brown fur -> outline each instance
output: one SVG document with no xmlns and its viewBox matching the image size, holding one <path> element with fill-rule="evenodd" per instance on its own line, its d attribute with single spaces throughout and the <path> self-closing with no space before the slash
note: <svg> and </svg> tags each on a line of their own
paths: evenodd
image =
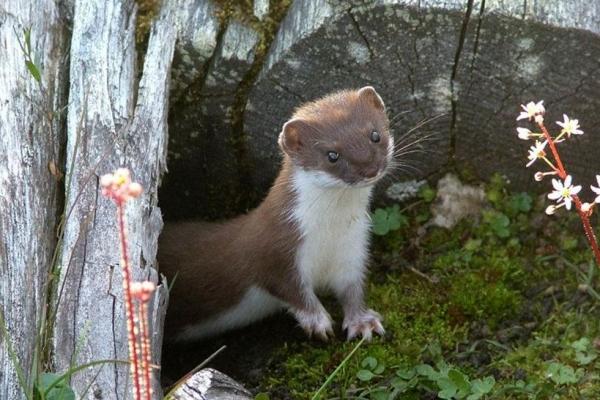
<svg viewBox="0 0 600 400">
<path fill-rule="evenodd" d="M 168 313 L 167 325 L 169 331 L 175 331 L 188 324 L 204 320 L 237 304 L 250 286 L 257 285 L 277 297 L 299 308 L 302 301 L 293 269 L 293 257 L 299 238 L 297 228 L 285 217 L 293 200 L 288 182 L 291 167 L 286 159 L 280 174 L 265 200 L 254 211 L 223 223 L 186 222 L 166 224 L 160 239 L 159 264 L 162 272 L 172 279 L 177 276 L 170 297 L 170 310 L 177 310 L 177 313 Z"/>
</svg>

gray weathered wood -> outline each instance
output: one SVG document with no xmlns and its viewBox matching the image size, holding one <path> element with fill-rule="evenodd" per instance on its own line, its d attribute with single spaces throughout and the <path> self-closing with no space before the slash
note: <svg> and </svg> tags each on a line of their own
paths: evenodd
<svg viewBox="0 0 600 400">
<path fill-rule="evenodd" d="M 419 137 L 435 131 L 439 136 L 425 148 L 430 152 L 412 159 L 419 169 L 415 175 L 425 176 L 437 171 L 453 160 L 469 162 L 484 177 L 494 172 L 502 172 L 521 187 L 530 183 L 533 171 L 524 169 L 527 145 L 516 138 L 515 121 L 521 103 L 542 98 L 552 108 L 547 121 L 560 120 L 563 112 L 580 119 L 584 129 L 593 132 L 600 124 L 600 81 L 596 78 L 600 64 L 600 3 L 581 0 L 572 1 L 550 0 L 532 2 L 486 1 L 451 0 L 374 0 L 368 1 L 296 0 L 281 25 L 262 71 L 250 95 L 244 119 L 248 151 L 254 163 L 254 184 L 267 188 L 276 173 L 279 157 L 276 138 L 283 123 L 299 103 L 321 96 L 333 90 L 371 84 L 382 94 L 394 119 L 393 130 L 399 135 L 418 125 L 419 121 L 439 115 L 444 115 L 418 130 Z M 590 149 L 600 148 L 600 137 L 590 134 L 578 139 L 576 144 L 565 146 L 565 155 L 582 181 L 590 180 L 594 171 L 600 170 L 597 152 Z"/>
<path fill-rule="evenodd" d="M 245 388 L 225 374 L 211 368 L 207 368 L 199 371 L 192 376 L 175 391 L 172 396 L 174 400 L 249 400 L 254 398 Z"/>
<path fill-rule="evenodd" d="M 67 67 L 64 58 L 68 46 L 65 22 L 61 20 L 59 5 L 54 1 L 39 1 L 5 0 L 0 5 L 0 310 L 8 329 L 8 337 L 0 336 L 0 399 L 20 399 L 25 397 L 15 373 L 15 368 L 8 351 L 9 341 L 16 354 L 16 359 L 24 374 L 25 384 L 31 385 L 34 347 L 39 324 L 44 315 L 42 306 L 46 298 L 48 278 L 55 241 L 55 232 L 60 183 L 51 173 L 48 165 L 59 167 L 61 163 L 60 146 L 63 140 L 62 129 L 63 118 L 54 115 L 52 123 L 46 115 L 46 111 L 61 109 L 66 103 L 65 88 Z M 18 42 L 24 42 L 23 31 L 30 27 L 32 53 L 41 71 L 41 85 L 36 82 L 26 67 L 24 56 Z"/>
<path fill-rule="evenodd" d="M 240 85 L 253 65 L 260 37 L 258 33 L 248 25 L 232 19 L 227 24 L 201 81 L 188 88 L 184 99 L 172 107 L 170 117 L 169 170 L 161 197 L 161 202 L 169 211 L 166 216 L 173 218 L 196 217 L 201 211 L 205 215 L 215 209 L 206 205 L 215 205 L 222 213 L 224 205 L 231 201 L 241 190 L 239 186 L 240 176 L 239 142 L 241 134 L 234 118 L 234 108 L 238 99 Z M 188 176 L 202 176 L 190 184 Z M 188 204 L 204 204 L 205 207 L 190 208 Z"/>
<path fill-rule="evenodd" d="M 180 2 L 180 6 L 177 12 L 178 26 L 178 38 L 173 61 L 172 76 L 171 103 L 175 104 L 179 100 L 188 101 L 192 100 L 188 90 L 190 85 L 196 83 L 204 77 L 206 63 L 210 60 L 217 45 L 217 37 L 221 27 L 217 15 L 218 9 L 211 0 L 186 0 Z"/>
<path fill-rule="evenodd" d="M 179 3 L 170 1 L 163 9 L 152 29 L 142 75 L 137 93 L 134 36 L 136 11 L 133 1 L 83 1 L 75 1 L 73 36 L 71 47 L 70 89 L 67 129 L 67 174 L 70 178 L 67 191 L 66 207 L 69 213 L 61 256 L 60 296 L 55 329 L 53 361 L 58 370 L 100 359 L 127 360 L 127 344 L 122 292 L 122 280 L 114 204 L 99 194 L 98 177 L 121 166 L 130 168 L 134 180 L 141 183 L 145 190 L 143 195 L 129 204 L 127 210 L 131 261 L 135 278 L 158 282 L 155 259 L 157 238 L 162 226 L 161 213 L 157 206 L 157 188 L 165 166 L 169 77 L 177 28 L 175 12 Z M 71 384 L 80 396 L 89 385 L 85 398 L 102 399 L 128 399 L 131 388 L 128 367 L 121 364 L 109 363 L 85 370 L 73 377 Z M 160 363 L 160 348 L 167 293 L 163 282 L 153 299 L 151 329 L 153 333 L 153 363 Z"/>
</svg>

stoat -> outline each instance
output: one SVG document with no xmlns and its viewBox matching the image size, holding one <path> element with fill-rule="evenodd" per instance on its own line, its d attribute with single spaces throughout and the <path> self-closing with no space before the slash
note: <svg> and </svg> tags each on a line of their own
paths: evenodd
<svg viewBox="0 0 600 400">
<path fill-rule="evenodd" d="M 159 269 L 170 278 L 177 276 L 171 293 L 166 325 L 167 339 L 186 340 L 203 338 L 245 325 L 281 310 L 288 310 L 308 335 L 327 340 L 333 333 L 331 317 L 316 294 L 326 291 L 332 292 L 342 305 L 344 314 L 343 327 L 349 339 L 360 336 L 370 339 L 373 332 L 383 335 L 382 316 L 366 306 L 364 300 L 365 273 L 369 256 L 369 203 L 374 185 L 385 175 L 393 155 L 393 142 L 383 101 L 372 86 L 357 90 L 340 91 L 301 106 L 283 126 L 278 142 L 284 156 L 280 172 L 264 201 L 251 212 L 223 223 L 190 222 L 166 224 L 159 242 Z"/>
</svg>

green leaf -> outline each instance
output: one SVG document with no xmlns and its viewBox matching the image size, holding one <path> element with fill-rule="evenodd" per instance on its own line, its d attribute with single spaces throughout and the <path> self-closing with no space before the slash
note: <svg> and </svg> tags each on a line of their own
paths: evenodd
<svg viewBox="0 0 600 400">
<path fill-rule="evenodd" d="M 364 369 L 362 369 L 357 372 L 357 377 L 359 380 L 367 382 L 368 381 L 372 380 L 375 376 L 371 371 Z"/>
<path fill-rule="evenodd" d="M 439 377 L 439 373 L 434 370 L 430 365 L 426 364 L 419 364 L 415 369 L 418 374 L 426 377 L 434 381 Z"/>
<path fill-rule="evenodd" d="M 361 365 L 363 368 L 367 368 L 370 370 L 372 370 L 376 368 L 378 363 L 376 359 L 373 357 L 369 356 L 362 360 Z"/>
<path fill-rule="evenodd" d="M 590 342 L 589 338 L 585 337 L 582 337 L 582 338 L 578 340 L 571 343 L 571 347 L 577 351 L 580 352 L 587 352 L 590 347 Z"/>
<path fill-rule="evenodd" d="M 471 382 L 471 389 L 472 393 L 467 398 L 467 400 L 477 400 L 481 399 L 485 395 L 490 393 L 495 385 L 495 379 L 493 376 L 489 376 L 482 379 L 476 379 Z"/>
<path fill-rule="evenodd" d="M 470 239 L 465 243 L 464 248 L 464 249 L 470 252 L 473 252 L 477 250 L 481 247 L 482 241 L 481 239 Z"/>
<path fill-rule="evenodd" d="M 428 185 L 423 185 L 419 190 L 419 195 L 425 202 L 429 203 L 433 201 L 436 197 L 436 191 L 433 189 Z"/>
<path fill-rule="evenodd" d="M 400 228 L 408 224 L 408 219 L 401 213 L 398 205 L 394 205 L 393 207 L 388 207 L 384 209 L 379 208 L 372 214 L 373 232 L 377 235 L 385 235 L 389 232 Z"/>
<path fill-rule="evenodd" d="M 23 29 L 24 37 L 25 50 L 27 54 L 29 54 L 31 50 L 31 28 L 25 28 L 27 29 Z"/>
<path fill-rule="evenodd" d="M 505 238 L 510 236 L 510 232 L 508 228 L 510 224 L 510 219 L 504 214 L 500 212 L 494 211 L 487 211 L 483 213 L 484 221 L 491 229 L 493 233 L 497 236 L 501 238 Z"/>
<path fill-rule="evenodd" d="M 390 397 L 390 392 L 384 389 L 377 389 L 379 390 L 370 393 L 370 399 L 375 400 L 388 400 L 392 397 Z"/>
<path fill-rule="evenodd" d="M 256 395 L 254 399 L 257 400 L 270 400 L 270 396 L 266 393 L 262 392 Z"/>
<path fill-rule="evenodd" d="M 387 212 L 383 209 L 376 209 L 372 216 L 373 232 L 374 234 L 382 236 L 387 234 L 389 232 L 389 228 L 388 217 Z"/>
<path fill-rule="evenodd" d="M 437 386 L 441 389 L 438 393 L 438 397 L 442 399 L 451 399 L 455 398 L 458 393 L 458 388 L 451 379 L 443 377 L 437 380 Z"/>
<path fill-rule="evenodd" d="M 547 377 L 551 379 L 555 383 L 559 385 L 565 385 L 577 383 L 579 379 L 576 374 L 572 367 L 560 363 L 554 362 L 548 366 L 546 373 Z"/>
<path fill-rule="evenodd" d="M 576 354 L 575 358 L 578 364 L 581 365 L 587 365 L 589 364 L 597 358 L 597 354 L 590 353 L 576 352 Z"/>
<path fill-rule="evenodd" d="M 38 82 L 41 82 L 41 75 L 39 70 L 37 66 L 31 61 L 30 60 L 26 60 L 25 62 L 28 69 L 33 78 Z"/>
<path fill-rule="evenodd" d="M 471 385 L 473 392 L 484 394 L 487 394 L 491 392 L 496 383 L 494 376 L 488 376 L 482 379 L 477 379 L 473 380 Z"/>
<path fill-rule="evenodd" d="M 526 193 L 521 193 L 511 196 L 508 204 L 508 208 L 515 214 L 520 213 L 526 213 L 530 211 L 532 207 L 532 200 L 531 196 Z"/>
<path fill-rule="evenodd" d="M 413 378 L 416 374 L 418 372 L 414 369 L 405 369 L 401 370 L 397 370 L 396 375 L 401 378 L 405 380 L 409 380 Z"/>
<path fill-rule="evenodd" d="M 462 396 L 463 397 L 467 395 L 470 391 L 470 383 L 465 375 L 461 372 L 455 369 L 451 369 L 448 373 L 448 377 L 455 385 Z"/>
<path fill-rule="evenodd" d="M 44 400 L 75 400 L 75 394 L 73 390 L 69 387 L 66 380 L 62 380 L 58 383 L 54 384 L 57 380 L 61 379 L 61 375 L 56 374 L 52 373 L 44 373 L 40 375 L 38 391 L 41 393 L 46 393 Z M 50 390 L 47 389 L 53 386 Z"/>
<path fill-rule="evenodd" d="M 375 369 L 374 368 L 373 372 L 378 375 L 382 374 L 385 370 L 385 365 L 383 363 L 379 363 Z"/>
</svg>

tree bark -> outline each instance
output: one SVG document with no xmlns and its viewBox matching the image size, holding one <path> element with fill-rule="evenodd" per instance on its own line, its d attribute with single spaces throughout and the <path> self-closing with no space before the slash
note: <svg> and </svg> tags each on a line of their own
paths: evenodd
<svg viewBox="0 0 600 400">
<path fill-rule="evenodd" d="M 58 110 L 65 106 L 66 73 L 67 69 L 64 61 L 68 37 L 65 21 L 61 20 L 59 2 L 47 0 L 25 2 L 20 0 L 4 0 L 0 6 L 0 314 L 7 329 L 7 335 L 0 334 L 0 399 L 22 399 L 31 386 L 32 369 L 38 366 L 34 357 L 36 347 L 40 349 L 38 338 L 41 322 L 45 317 L 44 305 L 47 294 L 51 261 L 56 240 L 55 232 L 61 184 L 58 178 L 61 161 L 62 129 L 64 120 L 59 114 L 49 115 L 47 110 Z M 19 44 L 26 46 L 23 29 L 31 29 L 31 51 L 40 74 L 39 83 L 27 69 L 23 52 Z M 23 382 L 16 375 L 20 369 Z"/>
<path fill-rule="evenodd" d="M 169 81 L 177 27 L 175 11 L 180 2 L 167 2 L 152 29 L 140 83 L 136 79 L 134 36 L 136 9 L 133 1 L 77 0 L 75 4 L 70 73 L 70 90 L 67 129 L 67 152 L 66 223 L 61 255 L 61 271 L 56 304 L 58 310 L 54 330 L 54 365 L 60 370 L 98 360 L 128 360 L 128 354 L 115 206 L 100 194 L 98 177 L 124 165 L 131 170 L 133 179 L 144 186 L 144 195 L 128 204 L 127 211 L 130 251 L 134 280 L 148 279 L 159 284 L 151 309 L 153 313 L 150 324 L 153 335 L 153 363 L 160 364 L 160 348 L 162 340 L 162 322 L 166 310 L 167 292 L 164 281 L 160 282 L 156 269 L 157 238 L 162 226 L 162 218 L 157 203 L 157 188 L 165 167 Z M 73 377 L 71 385 L 80 396 L 96 399 L 129 399 L 131 386 L 128 365 L 110 362 L 104 365 L 86 369 Z M 155 397 L 161 392 L 156 384 Z"/>
</svg>

